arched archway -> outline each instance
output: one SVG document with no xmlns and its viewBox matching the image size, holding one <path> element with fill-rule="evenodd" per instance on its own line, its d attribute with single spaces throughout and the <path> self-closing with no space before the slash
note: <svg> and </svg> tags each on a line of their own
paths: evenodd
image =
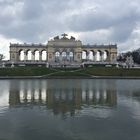
<svg viewBox="0 0 140 140">
<path fill-rule="evenodd" d="M 39 57 L 40 55 L 39 50 L 35 50 L 34 53 L 34 55 L 35 61 L 39 61 Z"/>
<path fill-rule="evenodd" d="M 102 53 L 99 49 L 96 53 L 96 61 L 101 61 L 103 59 L 101 57 Z"/>
<path fill-rule="evenodd" d="M 19 53 L 19 59 L 20 61 L 24 61 L 25 60 L 24 55 L 25 51 L 24 53 L 24 50 L 20 50 Z"/>
<path fill-rule="evenodd" d="M 64 52 L 62 52 L 62 59 L 64 62 L 67 58 L 67 54 L 64 50 Z"/>
<path fill-rule="evenodd" d="M 95 54 L 94 51 L 90 50 L 92 51 L 89 51 L 89 56 L 88 57 L 90 61 L 94 61 L 95 58 L 94 57 Z"/>
<path fill-rule="evenodd" d="M 47 51 L 45 50 L 44 49 L 41 53 L 41 59 L 42 61 L 46 61 L 47 59 Z"/>
<path fill-rule="evenodd" d="M 27 50 L 26 53 L 26 57 L 28 61 L 31 60 L 32 60 L 32 54 L 31 50 Z"/>
<path fill-rule="evenodd" d="M 84 50 L 82 52 L 82 60 L 87 60 L 87 52 L 88 51 Z"/>
<path fill-rule="evenodd" d="M 69 52 L 69 55 L 70 61 L 73 61 L 74 57 L 74 53 L 73 52 Z"/>
<path fill-rule="evenodd" d="M 102 54 L 103 60 L 103 61 L 107 61 L 107 60 L 109 53 L 106 49 L 104 52 L 103 50 L 103 56 Z"/>
</svg>

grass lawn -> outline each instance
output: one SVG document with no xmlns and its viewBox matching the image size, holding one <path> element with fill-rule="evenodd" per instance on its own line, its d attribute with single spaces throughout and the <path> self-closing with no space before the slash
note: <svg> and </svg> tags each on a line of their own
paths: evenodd
<svg viewBox="0 0 140 140">
<path fill-rule="evenodd" d="M 110 68 L 102 67 L 97 67 L 95 66 L 93 67 L 81 69 L 80 68 L 78 69 L 51 69 L 44 67 L 23 67 L 5 68 L 0 68 L 0 76 L 50 76 L 48 77 L 55 76 L 69 76 L 67 77 L 74 76 L 87 76 L 85 77 L 94 76 L 139 76 L 140 78 L 140 69 L 127 69 L 111 67 Z"/>
<path fill-rule="evenodd" d="M 85 73 L 90 75 L 99 76 L 140 76 L 140 69 L 127 69 L 119 68 L 111 67 L 113 68 L 99 67 L 93 67 L 89 68 L 86 68 L 80 71 L 80 72 Z"/>
</svg>

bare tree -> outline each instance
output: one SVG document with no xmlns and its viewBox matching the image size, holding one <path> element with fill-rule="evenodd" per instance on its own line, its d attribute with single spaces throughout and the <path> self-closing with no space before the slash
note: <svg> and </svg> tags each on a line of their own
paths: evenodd
<svg viewBox="0 0 140 140">
<path fill-rule="evenodd" d="M 3 54 L 0 54 L 0 61 L 2 61 L 5 57 Z"/>
</svg>

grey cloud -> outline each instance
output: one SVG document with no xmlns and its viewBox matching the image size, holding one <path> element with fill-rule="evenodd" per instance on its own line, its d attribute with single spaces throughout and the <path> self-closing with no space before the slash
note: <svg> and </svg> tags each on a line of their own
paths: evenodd
<svg viewBox="0 0 140 140">
<path fill-rule="evenodd" d="M 103 29 L 110 31 L 110 36 L 107 36 L 106 40 L 116 42 L 125 42 L 130 36 L 133 31 L 136 27 L 136 23 L 140 20 L 140 11 L 138 10 L 139 6 L 139 0 L 134 0 L 133 2 L 129 0 L 117 0 L 119 1 L 107 0 L 105 4 L 105 0 L 82 0 L 77 2 L 77 0 L 68 0 L 70 1 L 62 0 L 4 0 L 0 2 L 0 11 L 7 10 L 7 14 L 0 13 L 0 33 L 7 38 L 13 38 L 21 40 L 25 42 L 42 42 L 46 41 L 50 37 L 59 34 L 66 31 L 73 32 L 81 33 L 92 32 L 97 31 Z M 9 7 L 13 10 L 15 10 L 15 14 L 8 13 Z M 92 7 L 97 7 L 96 10 Z M 103 40 L 101 38 L 97 40 Z"/>
<path fill-rule="evenodd" d="M 131 22 L 130 23 L 126 23 L 125 25 L 125 23 L 121 23 L 116 26 L 113 27 L 112 30 L 110 37 L 110 39 L 115 41 L 116 42 L 123 42 L 127 40 L 131 35 L 131 34 L 135 28 L 136 27 L 135 23 Z"/>
<path fill-rule="evenodd" d="M 33 0 L 24 0 L 22 2 L 23 4 L 21 8 L 21 12 L 20 13 L 16 13 L 15 17 L 11 16 L 11 14 L 4 16 L 0 15 L 0 25 L 0 33 L 10 38 L 10 37 L 19 39 L 24 41 L 35 42 L 46 40 L 47 37 L 47 40 L 50 35 L 51 37 L 52 32 L 57 32 L 60 30 L 64 30 L 65 25 L 63 24 L 62 17 L 60 21 L 60 13 L 63 13 L 63 9 L 62 8 L 65 2 L 61 4 L 57 1 L 51 2 L 53 1 L 49 1 L 41 0 L 43 1 Z M 40 40 L 39 36 L 43 35 L 41 36 L 45 35 L 44 36 L 43 40 Z M 9 5 L 3 4 L 4 6 L 4 8 L 8 8 Z M 13 5 L 10 5 L 14 7 L 15 6 L 13 2 Z M 60 12 L 57 11 L 60 10 Z M 5 26 L 6 24 L 7 26 L 7 27 Z M 17 1 L 20 2 L 21 2 L 21 1 Z M 59 3 L 59 6 L 56 5 L 58 5 Z"/>
<path fill-rule="evenodd" d="M 21 15 L 24 21 L 25 20 L 39 20 L 39 18 L 44 14 L 42 13 L 46 13 L 45 12 L 43 8 L 43 3 L 42 5 L 43 1 L 42 2 L 37 0 L 31 1 L 33 0 L 24 0 L 24 4 L 22 8 L 23 8 L 22 15 Z"/>
<path fill-rule="evenodd" d="M 111 40 L 115 42 L 122 42 L 128 39 L 133 31 L 136 27 L 136 24 L 139 20 L 140 22 L 140 13 L 138 4 L 139 5 L 140 5 L 138 1 L 135 0 L 135 4 L 128 0 L 126 4 L 126 1 L 124 0 L 120 1 L 109 1 L 108 4 L 103 3 L 103 1 L 100 1 L 100 5 L 102 3 L 101 7 L 99 7 L 95 10 L 97 11 L 88 11 L 84 13 L 81 13 L 73 15 L 70 17 L 69 18 L 67 23 L 68 23 L 70 29 L 76 32 L 85 32 L 89 31 L 89 32 L 103 29 L 107 29 L 112 31 L 111 36 L 107 39 L 110 40 Z M 137 7 L 136 5 L 137 3 Z"/>
<path fill-rule="evenodd" d="M 84 15 L 75 15 L 70 18 L 70 20 L 68 20 L 69 28 L 70 28 L 75 31 L 89 31 L 101 29 L 107 28 L 111 26 L 112 22 L 109 21 L 110 17 L 106 16 L 108 15 L 97 14 L 97 15 L 93 13 L 88 13 Z"/>
<path fill-rule="evenodd" d="M 137 26 L 137 22 L 139 22 L 140 21 L 140 17 L 139 13 L 138 13 L 135 11 L 129 11 L 127 15 L 122 16 L 120 21 L 115 25 L 112 26 L 112 28 L 111 39 L 116 41 L 119 42 L 123 42 L 127 40 L 128 38 L 129 40 L 129 38 L 134 30 L 135 30 Z"/>
</svg>

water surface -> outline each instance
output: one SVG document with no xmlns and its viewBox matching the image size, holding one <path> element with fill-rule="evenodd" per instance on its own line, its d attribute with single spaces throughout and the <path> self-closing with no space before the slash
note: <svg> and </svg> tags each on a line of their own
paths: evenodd
<svg viewBox="0 0 140 140">
<path fill-rule="evenodd" d="M 140 80 L 100 80 L 102 79 L 77 80 L 73 79 L 69 80 L 63 79 L 65 80 L 51 80 L 0 80 L 0 140 L 69 140 L 140 140 Z"/>
</svg>

